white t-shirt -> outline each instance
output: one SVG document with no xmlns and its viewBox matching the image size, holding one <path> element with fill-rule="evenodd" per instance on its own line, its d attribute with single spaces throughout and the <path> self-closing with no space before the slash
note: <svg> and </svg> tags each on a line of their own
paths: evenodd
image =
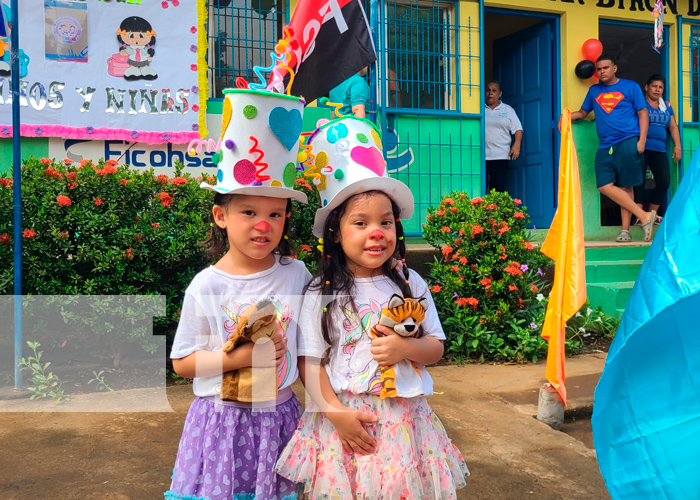
<svg viewBox="0 0 700 500">
<path fill-rule="evenodd" d="M 342 311 L 334 303 L 325 314 L 332 314 L 332 324 L 337 326 L 336 331 L 331 332 L 332 345 L 329 362 L 325 367 L 335 392 L 369 393 L 378 395 L 381 390 L 379 366 L 370 352 L 371 344 L 370 329 L 377 323 L 382 309 L 386 307 L 393 294 L 402 295 L 398 287 L 386 276 L 369 278 L 356 278 L 354 300 L 357 310 L 351 311 L 344 307 Z M 330 300 L 321 297 L 318 291 L 311 290 L 306 293 L 299 322 L 300 330 L 297 349 L 299 356 L 323 357 L 327 348 L 321 329 L 322 310 Z M 433 394 L 433 382 L 427 371 L 419 365 L 420 375 L 411 367 L 411 361 L 405 361 L 403 369 L 395 364 L 397 389 L 402 397 L 409 397 Z M 414 298 L 426 297 L 429 303 L 422 326 L 424 336 L 432 336 L 444 340 L 445 336 L 426 282 L 415 272 L 410 270 L 409 284 Z M 411 378 L 400 379 L 399 372 Z"/>
<path fill-rule="evenodd" d="M 522 130 L 521 123 L 512 107 L 504 103 L 500 102 L 493 110 L 489 106 L 485 106 L 485 160 L 496 160 L 509 159 L 509 154 L 512 142 L 511 136 L 515 134 L 518 130 Z"/>
<path fill-rule="evenodd" d="M 268 298 L 278 309 L 278 331 L 288 339 L 286 360 L 278 367 L 278 389 L 290 386 L 298 378 L 297 359 L 297 321 L 303 300 L 302 293 L 304 285 L 312 278 L 302 261 L 276 257 L 276 262 L 271 268 L 258 273 L 242 276 L 231 275 L 212 266 L 205 269 L 196 275 L 186 291 L 180 319 L 170 355 L 172 359 L 182 358 L 199 350 L 220 351 L 231 333 L 235 331 L 239 318 L 252 303 Z M 219 395 L 222 375 L 210 377 L 195 377 L 193 383 L 194 394 L 201 397 Z"/>
</svg>

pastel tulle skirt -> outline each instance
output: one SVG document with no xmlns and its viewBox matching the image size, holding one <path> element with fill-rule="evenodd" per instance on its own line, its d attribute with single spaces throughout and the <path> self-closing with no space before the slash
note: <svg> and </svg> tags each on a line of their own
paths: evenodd
<svg viewBox="0 0 700 500">
<path fill-rule="evenodd" d="M 448 500 L 457 498 L 456 490 L 465 486 L 469 471 L 461 453 L 448 437 L 443 425 L 423 397 L 380 399 L 377 395 L 344 393 L 337 395 L 342 403 L 350 408 L 378 416 L 378 422 L 365 426 L 377 443 L 377 452 L 371 455 L 361 456 L 345 452 L 333 424 L 312 406 L 303 414 L 299 427 L 281 454 L 277 464 L 277 473 L 295 483 L 304 483 L 304 491 L 310 500 L 332 499 L 351 500 Z"/>
<path fill-rule="evenodd" d="M 298 485 L 275 474 L 274 467 L 280 452 L 288 442 L 297 426 L 302 409 L 298 401 L 289 388 L 280 392 L 288 399 L 262 411 L 212 398 L 195 398 L 187 415 L 174 468 L 171 487 L 165 494 L 166 500 L 298 500 Z"/>
</svg>

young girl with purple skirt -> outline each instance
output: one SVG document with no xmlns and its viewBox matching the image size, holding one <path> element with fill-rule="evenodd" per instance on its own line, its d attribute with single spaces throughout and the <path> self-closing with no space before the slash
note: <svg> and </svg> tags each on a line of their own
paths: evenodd
<svg viewBox="0 0 700 500">
<path fill-rule="evenodd" d="M 387 176 L 378 130 L 370 121 L 348 116 L 325 124 L 309 138 L 313 153 L 332 159 L 332 166 L 323 168 L 327 178 L 318 190 L 325 205 L 315 213 L 314 234 L 323 237 L 324 255 L 317 277 L 311 282 L 302 307 L 298 345 L 301 378 L 314 403 L 305 412 L 297 430 L 276 463 L 279 475 L 302 484 L 309 500 L 456 500 L 456 489 L 465 486 L 468 469 L 459 451 L 424 398 L 433 392 L 432 380 L 423 365 L 435 363 L 442 357 L 444 334 L 426 283 L 413 271 L 396 272 L 390 260 L 396 255 L 403 260 L 405 243 L 401 219 L 410 217 L 414 207 L 413 194 L 403 183 Z M 392 320 L 401 323 L 404 332 L 415 332 L 418 323 L 423 335 L 408 338 L 377 322 L 387 303 L 393 312 Z M 382 375 L 382 366 L 394 368 L 393 382 Z M 404 298 L 420 299 L 422 311 Z M 383 336 L 370 335 L 374 325 Z"/>
<path fill-rule="evenodd" d="M 301 413 L 301 406 L 290 387 L 297 377 L 296 331 L 303 287 L 311 277 L 304 264 L 290 257 L 291 249 L 286 238 L 292 199 L 306 203 L 306 195 L 292 189 L 301 125 L 302 101 L 297 98 L 256 91 L 233 89 L 225 92 L 221 148 L 222 157 L 215 187 L 202 182 L 202 187 L 216 192 L 209 250 L 215 255 L 227 250 L 218 262 L 197 274 L 187 290 L 171 354 L 174 370 L 183 377 L 193 377 L 194 400 L 187 415 L 176 459 L 170 488 L 164 495 L 169 500 L 294 500 L 299 499 L 297 483 L 276 475 L 274 468 L 278 456 L 296 429 Z M 249 403 L 221 399 L 222 373 L 253 366 L 253 342 L 243 343 L 228 353 L 221 350 L 238 325 L 262 300 L 275 305 L 277 332 L 270 337 L 274 344 L 260 364 L 256 349 L 255 366 L 277 366 L 277 399 Z M 265 168 L 260 166 L 264 154 Z"/>
</svg>

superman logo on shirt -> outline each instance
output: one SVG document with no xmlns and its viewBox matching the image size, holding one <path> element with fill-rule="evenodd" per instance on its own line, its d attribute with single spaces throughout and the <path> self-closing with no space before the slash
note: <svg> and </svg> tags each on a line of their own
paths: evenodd
<svg viewBox="0 0 700 500">
<path fill-rule="evenodd" d="M 602 93 L 597 96 L 595 100 L 599 105 L 606 113 L 610 114 L 615 107 L 624 99 L 625 95 L 620 92 L 617 91 L 613 92 L 608 92 Z"/>
</svg>

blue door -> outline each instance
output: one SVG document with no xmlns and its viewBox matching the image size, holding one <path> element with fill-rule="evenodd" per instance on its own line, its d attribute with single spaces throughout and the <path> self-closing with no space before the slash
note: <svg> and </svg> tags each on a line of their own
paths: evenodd
<svg viewBox="0 0 700 500">
<path fill-rule="evenodd" d="M 509 193 L 515 198 L 520 198 L 527 207 L 532 223 L 538 228 L 549 228 L 555 211 L 555 188 L 554 131 L 555 117 L 553 113 L 553 90 L 552 23 L 547 21 L 494 41 L 493 51 L 494 59 L 493 69 L 494 76 L 500 83 L 503 94 L 502 101 L 514 108 L 523 125 L 523 138 L 520 157 L 516 160 L 509 162 L 508 185 Z"/>
</svg>

